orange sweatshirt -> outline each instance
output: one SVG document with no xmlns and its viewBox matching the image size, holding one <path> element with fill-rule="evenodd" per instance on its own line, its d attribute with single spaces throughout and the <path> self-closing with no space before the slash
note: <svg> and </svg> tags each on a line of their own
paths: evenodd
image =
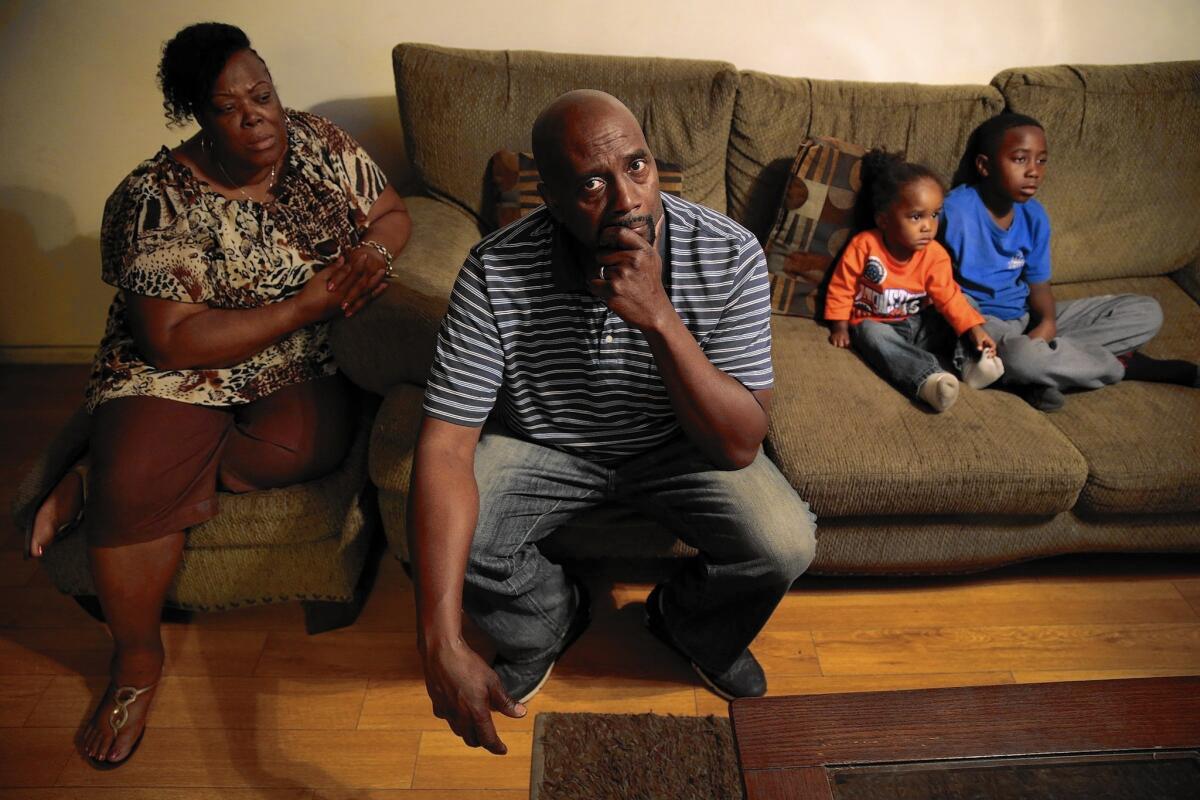
<svg viewBox="0 0 1200 800">
<path fill-rule="evenodd" d="M 968 302 L 954 279 L 949 254 L 940 243 L 933 241 L 922 250 L 914 253 L 907 263 L 897 262 L 889 253 L 877 228 L 858 234 L 852 239 L 836 267 L 828 287 L 825 308 L 825 318 L 830 321 L 848 320 L 852 325 L 866 320 L 901 321 L 931 303 L 959 335 L 984 322 L 983 317 Z"/>
</svg>

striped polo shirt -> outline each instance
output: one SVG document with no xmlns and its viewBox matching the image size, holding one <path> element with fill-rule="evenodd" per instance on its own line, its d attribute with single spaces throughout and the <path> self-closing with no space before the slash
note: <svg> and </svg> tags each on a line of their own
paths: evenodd
<svg viewBox="0 0 1200 800">
<path fill-rule="evenodd" d="M 481 426 L 496 406 L 510 429 L 529 440 L 601 462 L 617 461 L 646 451 L 678 435 L 680 427 L 645 337 L 587 291 L 581 271 L 567 253 L 549 211 L 543 207 L 480 241 L 471 251 L 458 275 L 439 334 L 424 401 L 426 415 L 463 426 Z M 675 310 L 711 362 L 751 390 L 772 386 L 769 289 L 764 254 L 753 235 L 732 220 L 707 208 L 664 194 L 663 282 Z"/>
</svg>

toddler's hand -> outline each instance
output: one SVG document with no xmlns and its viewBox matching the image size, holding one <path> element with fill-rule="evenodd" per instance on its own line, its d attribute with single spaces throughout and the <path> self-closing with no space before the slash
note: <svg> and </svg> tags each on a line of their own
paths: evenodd
<svg viewBox="0 0 1200 800">
<path fill-rule="evenodd" d="M 995 342 L 980 324 L 968 330 L 968 334 L 976 350 L 980 351 L 983 355 L 995 355 L 996 347 Z"/>
<path fill-rule="evenodd" d="M 840 348 L 849 348 L 850 344 L 850 339 L 848 329 L 848 323 L 844 321 L 838 321 L 833 323 L 828 341 L 834 346 Z"/>
</svg>

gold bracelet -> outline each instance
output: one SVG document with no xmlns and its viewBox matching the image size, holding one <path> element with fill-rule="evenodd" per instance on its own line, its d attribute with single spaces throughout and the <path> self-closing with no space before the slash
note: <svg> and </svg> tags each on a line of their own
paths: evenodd
<svg viewBox="0 0 1200 800">
<path fill-rule="evenodd" d="M 360 246 L 366 246 L 373 249 L 385 258 L 386 263 L 385 276 L 392 276 L 392 264 L 395 258 L 390 251 L 383 244 L 374 240 L 368 239 L 360 242 Z"/>
</svg>

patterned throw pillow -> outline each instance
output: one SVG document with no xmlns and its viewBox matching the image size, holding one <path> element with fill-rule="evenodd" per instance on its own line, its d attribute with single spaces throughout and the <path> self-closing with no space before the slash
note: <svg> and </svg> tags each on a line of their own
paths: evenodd
<svg viewBox="0 0 1200 800">
<path fill-rule="evenodd" d="M 491 209 L 484 208 L 489 220 L 498 229 L 525 216 L 543 203 L 537 189 L 540 177 L 535 160 L 530 153 L 501 150 L 495 153 L 490 161 L 489 168 L 493 189 Z M 681 169 L 678 165 L 655 158 L 658 169 L 661 190 L 675 196 L 682 194 L 683 178 Z"/>
<path fill-rule="evenodd" d="M 827 137 L 814 137 L 803 141 L 790 171 L 788 183 L 766 248 L 773 311 L 780 314 L 813 317 L 817 314 L 817 291 L 822 285 L 831 265 L 855 230 L 855 209 L 858 191 L 861 187 L 861 161 L 867 150 L 856 145 Z"/>
</svg>

